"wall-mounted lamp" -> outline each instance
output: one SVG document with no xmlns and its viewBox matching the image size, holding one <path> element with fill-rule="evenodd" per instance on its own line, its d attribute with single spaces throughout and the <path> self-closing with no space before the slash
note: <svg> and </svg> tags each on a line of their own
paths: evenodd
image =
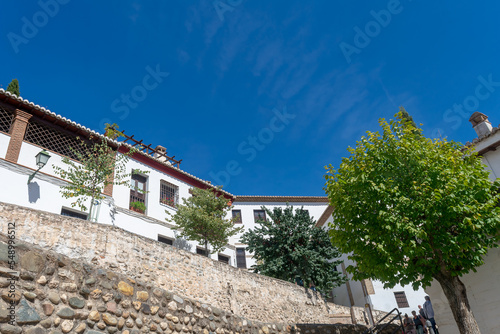
<svg viewBox="0 0 500 334">
<path fill-rule="evenodd" d="M 38 171 L 45 166 L 48 161 L 50 157 L 50 155 L 44 150 L 43 150 L 37 154 L 35 158 L 36 158 L 36 163 L 39 168 L 33 174 L 29 176 L 28 183 L 29 184 L 32 180 Z"/>
</svg>

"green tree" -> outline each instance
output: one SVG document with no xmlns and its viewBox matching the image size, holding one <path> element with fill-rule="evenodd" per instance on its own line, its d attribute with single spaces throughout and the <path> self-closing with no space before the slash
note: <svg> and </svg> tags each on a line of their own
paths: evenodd
<svg viewBox="0 0 500 334">
<path fill-rule="evenodd" d="M 248 245 L 247 249 L 254 254 L 257 264 L 252 267 L 254 272 L 291 282 L 295 282 L 296 278 L 301 278 L 306 288 L 312 282 L 320 292 L 325 293 L 345 282 L 344 277 L 334 269 L 342 261 L 334 259 L 340 257 L 340 253 L 333 247 L 325 230 L 315 226 L 315 222 L 309 215 L 307 210 L 297 209 L 293 213 L 293 206 L 288 206 L 284 209 L 277 207 L 272 211 L 263 207 L 270 219 L 257 221 L 257 227 L 246 232 L 241 239 L 243 243 Z"/>
<path fill-rule="evenodd" d="M 452 141 L 425 138 L 400 112 L 389 122 L 380 119 L 381 132 L 369 132 L 357 142 L 356 148 L 349 148 L 350 156 L 343 159 L 338 171 L 329 165 L 325 189 L 335 210 L 333 214 L 335 225 L 329 232 L 332 240 L 344 254 L 352 252 L 350 258 L 358 264 L 347 269 L 358 279 L 373 278 L 384 282 L 385 287 L 392 287 L 396 284 L 412 284 L 414 288 L 429 286 L 433 279 L 439 282 L 448 300 L 461 334 L 480 332 L 470 308 L 465 287 L 459 278 L 482 264 L 488 249 L 499 246 L 500 211 L 498 207 L 500 183 L 490 181 L 480 158 L 471 149 Z"/>
<path fill-rule="evenodd" d="M 13 79 L 9 84 L 6 90 L 7 91 L 17 96 L 20 96 L 19 83 L 17 79 Z"/>
<path fill-rule="evenodd" d="M 406 111 L 404 107 L 400 106 L 399 109 L 400 114 L 401 112 L 401 118 L 410 124 L 414 129 L 414 131 L 415 133 L 419 132 L 415 123 L 412 116 Z"/>
<path fill-rule="evenodd" d="M 90 138 L 92 143 L 90 144 L 80 140 L 82 151 L 71 147 L 71 151 L 75 154 L 77 162 L 66 157 L 62 159 L 64 167 L 53 165 L 54 172 L 62 178 L 70 182 L 65 186 L 61 187 L 60 192 L 64 198 L 71 198 L 75 200 L 71 206 L 78 206 L 83 212 L 88 210 L 86 203 L 90 197 L 90 202 L 88 219 L 91 220 L 95 200 L 104 199 L 103 191 L 106 186 L 111 184 L 116 185 L 129 185 L 131 173 L 126 173 L 126 164 L 134 150 L 129 151 L 127 154 L 117 154 L 108 144 L 107 139 L 97 138 Z"/>
<path fill-rule="evenodd" d="M 183 204 L 177 206 L 177 212 L 173 215 L 167 211 L 166 212 L 175 223 L 174 229 L 178 230 L 181 237 L 191 240 L 197 241 L 203 244 L 205 249 L 205 256 L 223 250 L 227 244 L 230 237 L 240 232 L 243 227 L 235 227 L 232 219 L 225 218 L 232 207 L 228 202 L 230 201 L 216 190 L 210 188 L 208 189 L 192 188 L 192 196 L 188 198 L 183 198 Z M 208 244 L 212 245 L 209 252 Z"/>
</svg>

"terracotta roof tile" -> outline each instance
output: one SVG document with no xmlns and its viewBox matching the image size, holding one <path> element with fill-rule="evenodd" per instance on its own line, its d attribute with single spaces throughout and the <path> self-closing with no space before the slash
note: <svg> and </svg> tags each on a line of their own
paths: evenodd
<svg viewBox="0 0 500 334">
<path fill-rule="evenodd" d="M 326 196 L 251 196 L 243 196 L 237 195 L 235 202 L 304 202 L 325 203 L 330 202 Z"/>
</svg>

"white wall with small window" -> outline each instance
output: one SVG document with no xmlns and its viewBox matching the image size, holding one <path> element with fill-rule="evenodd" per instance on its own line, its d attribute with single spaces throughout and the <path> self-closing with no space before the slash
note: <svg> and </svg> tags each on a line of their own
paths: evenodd
<svg viewBox="0 0 500 334">
<path fill-rule="evenodd" d="M 175 214 L 176 207 L 181 199 L 191 196 L 189 192 L 191 185 L 177 179 L 166 173 L 153 168 L 138 161 L 131 159 L 127 162 L 127 172 L 137 171 L 141 171 L 138 173 L 146 179 L 144 187 L 146 192 L 144 195 L 144 202 L 146 206 L 146 212 L 147 216 L 163 221 L 169 217 L 165 211 Z M 127 186 L 115 186 L 113 193 L 116 205 L 122 208 L 129 209 L 131 198 L 131 193 Z"/>
<path fill-rule="evenodd" d="M 366 289 L 366 283 L 352 280 L 352 275 L 347 273 L 349 280 L 349 284 L 344 284 L 332 290 L 334 303 L 346 306 L 357 306 L 364 307 L 366 303 L 370 304 L 372 309 L 388 312 L 395 308 L 399 308 L 402 313 L 407 313 L 410 315 L 412 310 L 418 311 L 418 305 L 424 304 L 425 291 L 421 288 L 414 291 L 412 285 L 407 285 L 403 286 L 398 284 L 392 288 L 384 288 L 383 282 L 376 280 L 370 280 L 370 288 Z M 348 254 L 343 254 L 341 258 L 344 262 L 344 268 L 354 264 L 352 260 L 348 259 Z M 403 301 L 402 294 L 406 299 L 407 305 L 403 303 L 398 304 L 398 296 L 400 302 Z M 344 273 L 342 266 L 338 265 L 337 270 Z M 351 305 L 351 295 L 353 303 Z"/>
</svg>

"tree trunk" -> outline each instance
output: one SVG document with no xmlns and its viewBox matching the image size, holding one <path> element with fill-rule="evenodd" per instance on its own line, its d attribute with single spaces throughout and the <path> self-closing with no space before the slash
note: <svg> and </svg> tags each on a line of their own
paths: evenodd
<svg viewBox="0 0 500 334">
<path fill-rule="evenodd" d="M 208 249 L 208 242 L 205 238 L 205 243 L 204 241 L 205 247 L 205 256 L 207 257 L 209 256 Z"/>
<path fill-rule="evenodd" d="M 91 221 L 92 221 L 92 217 L 91 219 L 92 215 L 93 207 L 94 200 L 94 196 L 92 196 L 89 210 L 89 215 L 88 220 Z"/>
<path fill-rule="evenodd" d="M 447 298 L 455 320 L 461 334 L 481 334 L 478 325 L 472 312 L 469 304 L 465 285 L 461 281 L 458 276 L 452 276 L 448 273 L 439 273 L 435 278 L 440 284 Z"/>
</svg>

